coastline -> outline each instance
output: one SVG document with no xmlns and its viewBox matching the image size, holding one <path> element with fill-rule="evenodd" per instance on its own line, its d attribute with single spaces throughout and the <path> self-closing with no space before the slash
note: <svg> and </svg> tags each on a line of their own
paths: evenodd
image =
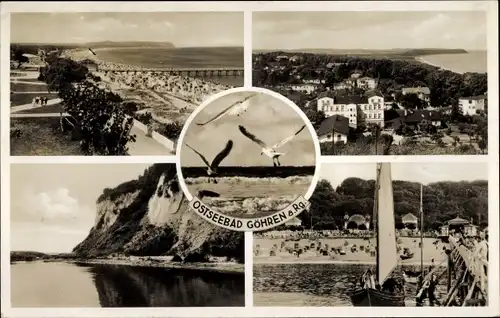
<svg viewBox="0 0 500 318">
<path fill-rule="evenodd" d="M 116 258 L 104 259 L 66 259 L 62 258 L 42 259 L 30 261 L 17 261 L 11 262 L 11 265 L 29 263 L 43 262 L 44 263 L 51 263 L 53 262 L 60 263 L 99 265 L 115 265 L 141 267 L 152 267 L 170 269 L 175 269 L 201 271 L 205 271 L 217 273 L 236 274 L 244 274 L 244 264 L 240 264 L 233 262 L 219 262 L 197 263 L 178 263 L 165 260 L 148 257 L 138 258 L 140 257 L 132 259 L 120 259 Z"/>
<path fill-rule="evenodd" d="M 336 265 L 371 265 L 376 266 L 376 260 L 370 261 L 341 260 L 329 259 L 307 260 L 303 260 L 297 259 L 296 261 L 282 260 L 271 260 L 267 259 L 263 260 L 259 260 L 254 257 L 253 265 L 288 265 L 292 264 L 307 265 L 323 264 Z M 421 265 L 420 261 L 417 260 L 409 262 L 399 262 L 397 266 L 419 266 Z M 431 267 L 432 263 L 428 261 L 424 261 L 422 265 Z M 445 267 L 447 266 L 445 262 L 441 263 L 435 264 L 435 266 Z"/>
<path fill-rule="evenodd" d="M 421 56 L 416 56 L 415 59 L 418 62 L 432 66 L 437 68 L 440 70 L 445 71 L 449 71 L 454 73 L 464 75 L 462 74 L 469 73 L 476 73 L 485 74 L 488 72 L 486 71 L 460 71 L 455 69 L 447 68 L 437 64 L 433 63 L 427 59 L 425 55 Z"/>
</svg>

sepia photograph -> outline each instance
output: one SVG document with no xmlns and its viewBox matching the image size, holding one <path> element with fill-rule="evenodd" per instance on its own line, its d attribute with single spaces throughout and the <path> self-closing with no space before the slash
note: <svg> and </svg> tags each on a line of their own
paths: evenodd
<svg viewBox="0 0 500 318">
<path fill-rule="evenodd" d="M 245 303 L 244 250 L 244 234 L 212 225 L 196 215 L 188 206 L 188 202 L 178 184 L 175 164 L 11 164 L 10 280 L 11 308 L 163 307 L 243 307 Z"/>
<path fill-rule="evenodd" d="M 75 12 L 71 13 L 11 13 L 10 79 L 11 155 L 19 156 L 100 155 L 174 155 L 176 142 L 185 121 L 191 112 L 209 96 L 232 87 L 243 86 L 243 12 L 139 12 L 124 13 Z"/>
<path fill-rule="evenodd" d="M 320 180 L 310 200 L 311 206 L 294 221 L 268 231 L 255 233 L 253 243 L 254 302 L 255 306 L 401 307 L 454 306 L 488 306 L 488 163 L 417 163 L 387 163 L 322 163 Z"/>
<path fill-rule="evenodd" d="M 182 177 L 191 195 L 205 198 L 206 204 L 219 212 L 232 217 L 257 218 L 269 216 L 286 208 L 300 196 L 305 195 L 311 186 L 316 166 L 316 150 L 313 130 L 308 128 L 304 119 L 296 110 L 280 99 L 260 91 L 241 91 L 226 94 L 209 103 L 197 113 L 186 128 L 186 133 L 181 139 L 180 162 Z"/>
<path fill-rule="evenodd" d="M 312 12 L 254 12 L 252 25 L 253 51 L 253 86 L 267 88 L 282 94 L 300 106 L 316 128 L 323 155 L 479 155 L 488 153 L 487 11 L 352 11 Z"/>
</svg>

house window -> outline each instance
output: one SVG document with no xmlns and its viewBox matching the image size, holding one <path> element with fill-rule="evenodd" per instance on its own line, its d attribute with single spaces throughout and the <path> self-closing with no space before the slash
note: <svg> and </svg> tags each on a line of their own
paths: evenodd
<svg viewBox="0 0 500 318">
<path fill-rule="evenodd" d="M 339 140 L 340 140 L 342 136 L 339 134 L 337 136 L 338 141 Z"/>
<path fill-rule="evenodd" d="M 341 106 L 341 111 L 344 111 L 344 106 Z"/>
<path fill-rule="evenodd" d="M 339 107 L 337 105 L 335 108 L 335 111 L 339 111 Z"/>
</svg>

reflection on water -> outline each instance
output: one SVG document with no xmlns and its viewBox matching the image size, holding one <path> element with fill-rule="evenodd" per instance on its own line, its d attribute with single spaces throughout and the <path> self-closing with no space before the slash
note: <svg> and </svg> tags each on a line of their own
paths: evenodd
<svg viewBox="0 0 500 318">
<path fill-rule="evenodd" d="M 254 306 L 353 306 L 347 294 L 354 289 L 361 275 L 371 266 L 367 265 L 323 264 L 259 264 L 254 266 Z M 416 293 L 415 285 L 406 284 L 407 306 L 413 306 Z M 437 298 L 442 299 L 446 294 L 446 283 L 442 278 L 441 283 L 437 288 Z M 398 268 L 395 272 L 395 277 L 402 280 Z"/>
<path fill-rule="evenodd" d="M 244 306 L 244 274 L 225 274 L 203 271 L 124 266 L 116 265 L 78 265 L 63 263 L 37 263 L 15 264 L 11 266 L 11 298 L 13 307 L 149 307 Z"/>
</svg>

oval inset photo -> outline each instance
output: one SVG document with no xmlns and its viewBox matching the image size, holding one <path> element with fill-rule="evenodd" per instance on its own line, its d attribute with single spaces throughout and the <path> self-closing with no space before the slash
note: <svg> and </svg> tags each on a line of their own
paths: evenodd
<svg viewBox="0 0 500 318">
<path fill-rule="evenodd" d="M 190 205 L 196 213 L 213 223 L 233 230 L 246 231 L 256 231 L 268 229 L 289 222 L 293 222 L 295 217 L 309 206 L 308 200 L 318 180 L 316 162 L 320 155 L 319 143 L 313 126 L 298 106 L 280 94 L 261 88 L 235 88 L 220 93 L 213 96 L 198 107 L 188 119 L 180 135 L 177 147 L 177 170 L 181 187 L 190 201 Z"/>
</svg>

